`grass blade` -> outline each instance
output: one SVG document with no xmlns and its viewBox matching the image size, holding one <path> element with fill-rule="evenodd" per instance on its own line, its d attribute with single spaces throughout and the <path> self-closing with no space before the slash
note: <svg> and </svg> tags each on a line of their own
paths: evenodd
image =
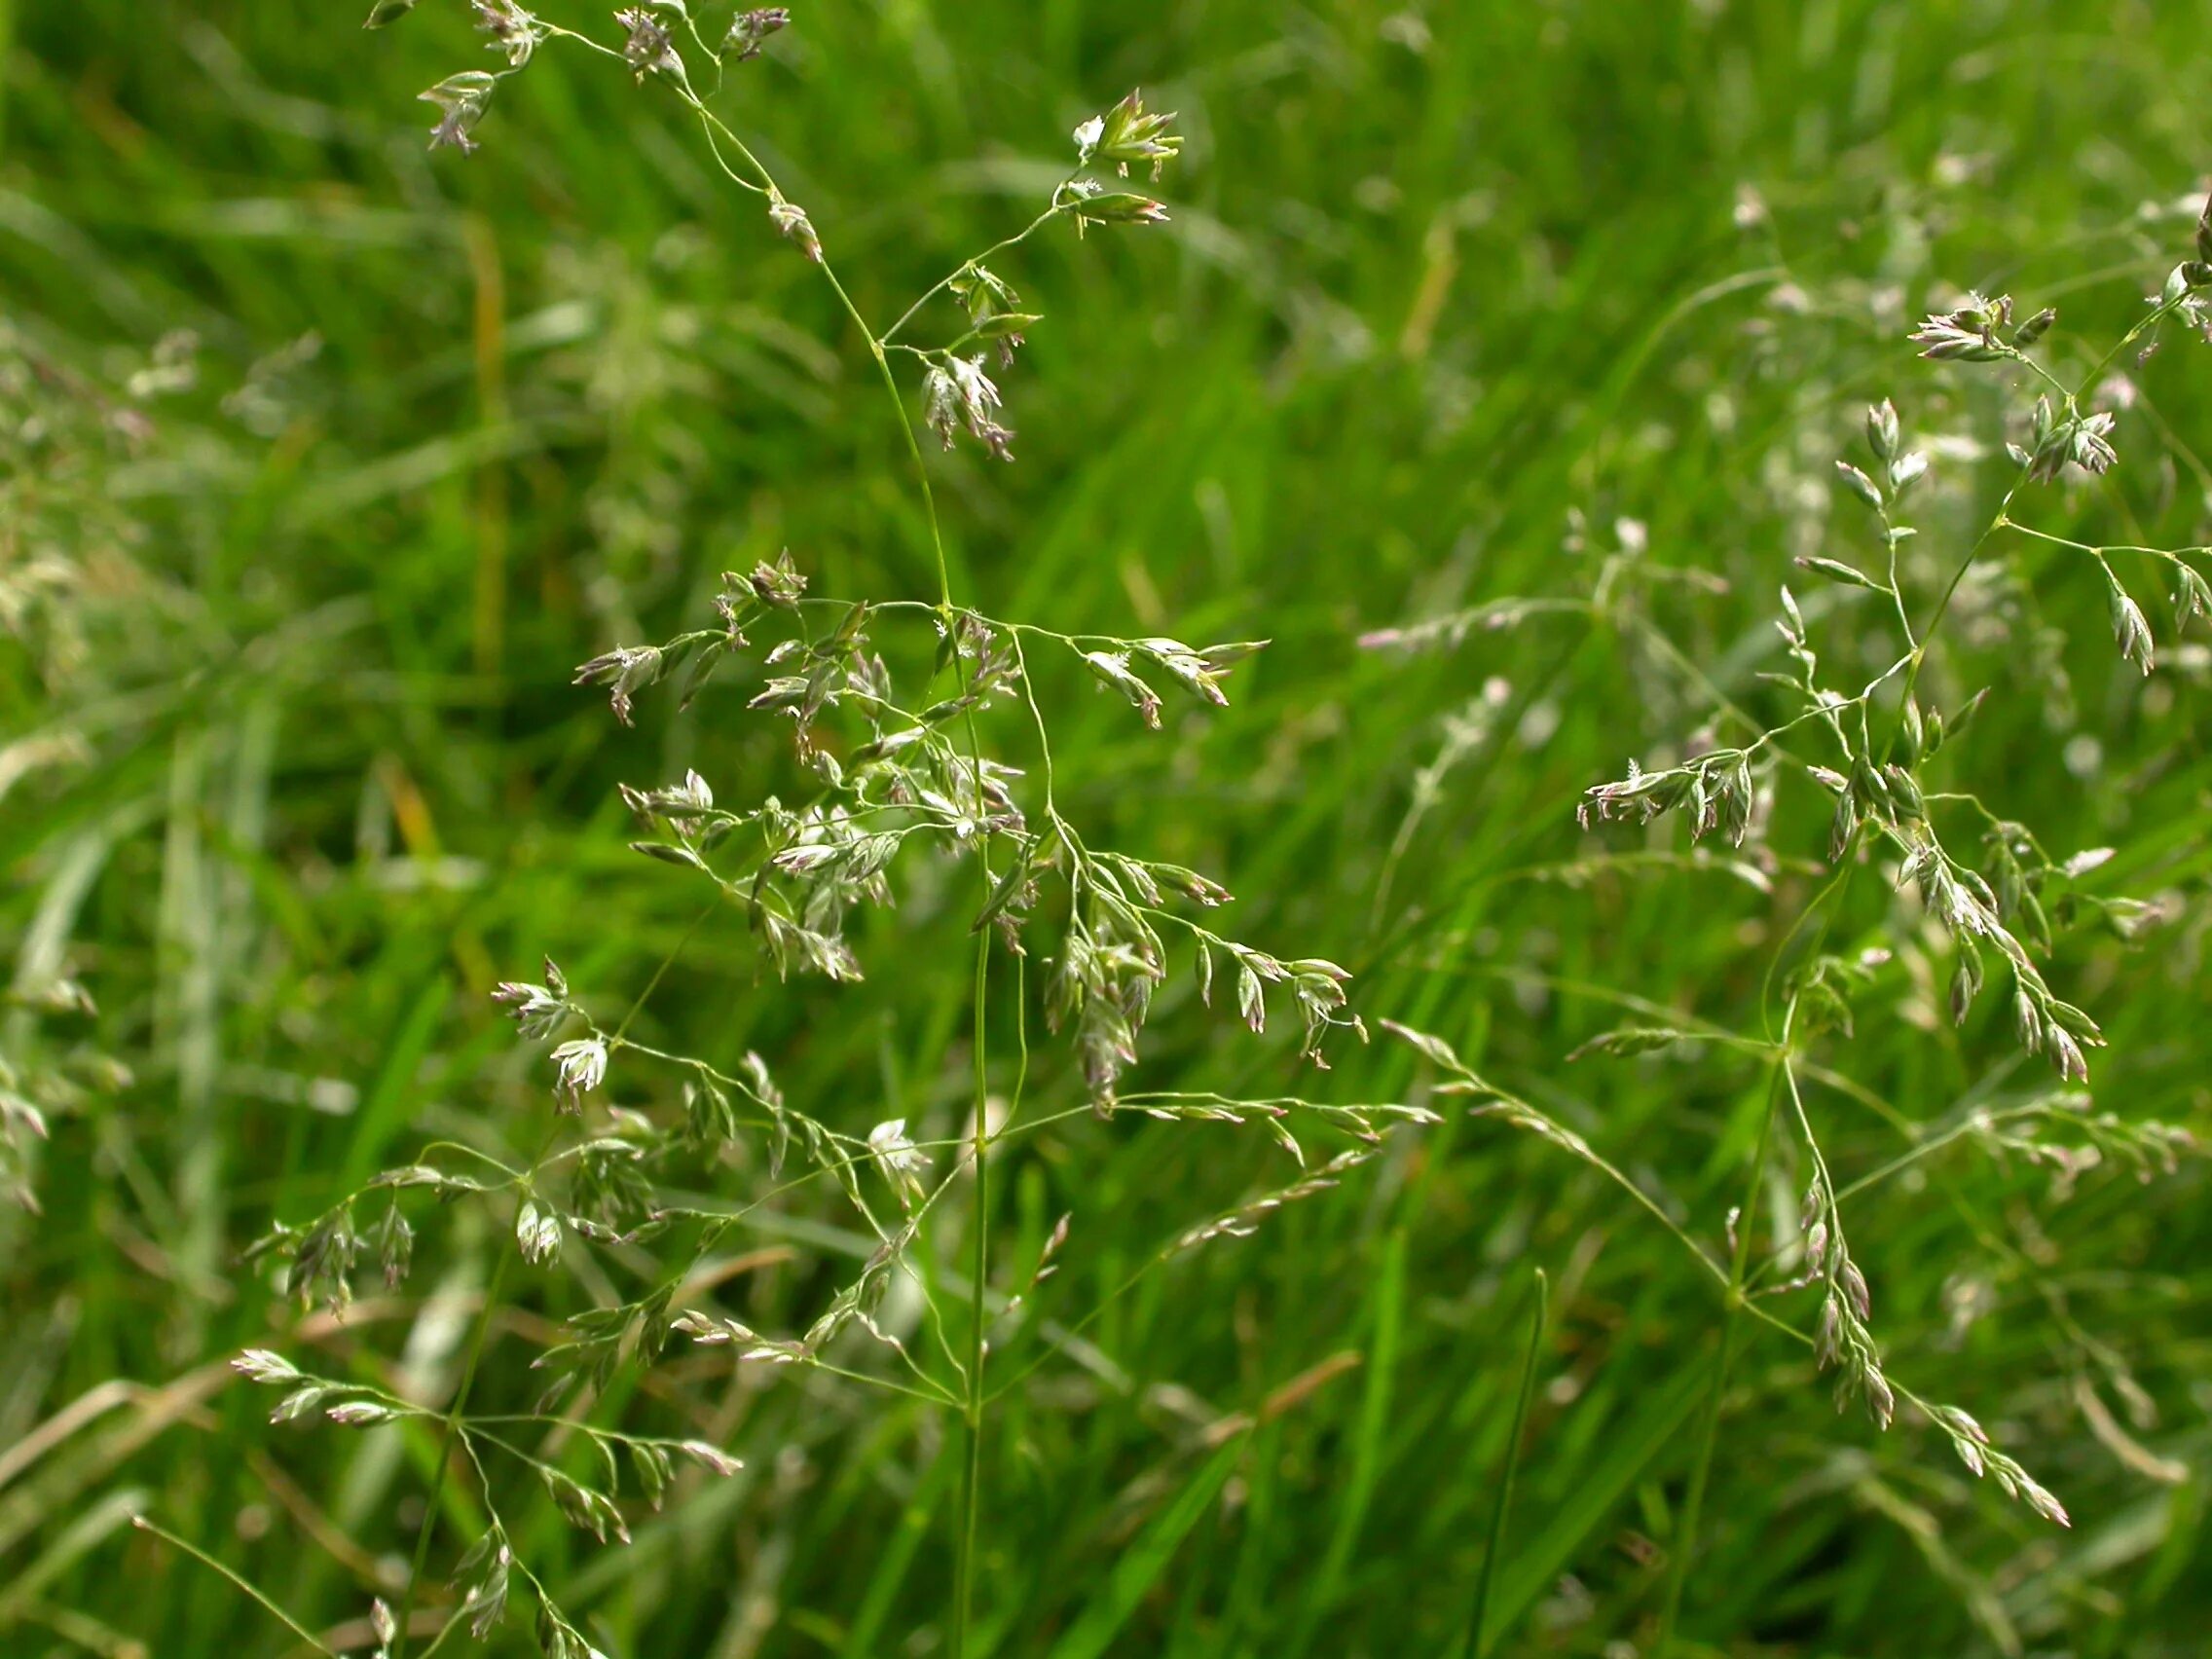
<svg viewBox="0 0 2212 1659">
<path fill-rule="evenodd" d="M 1402 1228 L 1389 1234 L 1372 1295 L 1374 1331 L 1347 1492 L 1338 1510 L 1328 1548 L 1310 1594 L 1306 1599 L 1302 1624 L 1290 1653 L 1304 1654 L 1337 1600 L 1373 1498 L 1384 1459 L 1383 1441 L 1389 1422 L 1393 1384 L 1401 1340 L 1408 1235 Z"/>
<path fill-rule="evenodd" d="M 1528 1345 L 1505 1452 L 1505 1461 L 1469 1623 L 1460 1650 L 1471 1659 L 1480 1659 L 1489 1651 L 1486 1630 L 1497 1561 L 1504 1541 L 1526 1422 L 1546 1330 L 1548 1308 L 1548 1277 L 1540 1268 L 1535 1271 L 1535 1292 Z"/>
<path fill-rule="evenodd" d="M 1141 1600 L 1158 1579 L 1187 1534 L 1218 1493 L 1242 1454 L 1247 1436 L 1240 1434 L 1220 1449 L 1174 1500 L 1116 1563 L 1099 1599 L 1092 1601 L 1052 1649 L 1049 1659 L 1096 1659 L 1106 1653 Z"/>
<path fill-rule="evenodd" d="M 133 1526 L 160 1538 L 220 1575 L 260 1605 L 316 1652 L 330 1659 L 338 1659 L 338 1654 L 248 1580 L 210 1555 L 144 1516 L 132 1517 Z"/>
</svg>

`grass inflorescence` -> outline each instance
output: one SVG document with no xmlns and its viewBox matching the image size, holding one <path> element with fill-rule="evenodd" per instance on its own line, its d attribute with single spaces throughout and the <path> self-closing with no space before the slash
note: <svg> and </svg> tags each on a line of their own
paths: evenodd
<svg viewBox="0 0 2212 1659">
<path fill-rule="evenodd" d="M 11 981 L 0 1022 L 0 1304 L 23 1334 L 0 1360 L 0 1649 L 758 1654 L 2194 1652 L 2203 1519 L 2197 1298 L 2208 577 L 2201 371 L 2212 268 L 2201 162 L 2180 140 L 2204 18 L 2129 13 L 2092 49 L 2053 8 L 1743 5 L 1643 18 L 1485 7 L 1263 18 L 1257 9 L 602 7 L 385 0 L 367 20 L 153 11 L 105 35 L 29 15 L 10 77 L 6 269 L 29 303 L 0 330 L 0 709 Z"/>
</svg>

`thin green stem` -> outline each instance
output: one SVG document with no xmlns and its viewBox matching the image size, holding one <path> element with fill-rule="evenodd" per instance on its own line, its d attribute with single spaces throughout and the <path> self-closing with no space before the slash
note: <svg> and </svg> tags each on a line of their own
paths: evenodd
<svg viewBox="0 0 2212 1659">
<path fill-rule="evenodd" d="M 429 1545 L 436 1529 L 436 1519 L 450 1474 L 455 1440 L 461 1434 L 461 1419 L 499 1301 L 499 1296 L 513 1252 L 502 1247 L 497 1257 L 453 1403 L 442 1421 L 437 1466 L 419 1530 L 409 1575 L 402 1597 L 391 1659 L 405 1659 L 418 1592 L 426 1568 Z"/>
<path fill-rule="evenodd" d="M 1899 549 L 1901 540 L 1892 520 L 1888 504 L 1879 509 L 1886 550 L 1887 566 L 1886 593 L 1893 605 L 1908 652 L 1917 649 L 1918 642 L 1902 593 L 1899 572 Z"/>
<path fill-rule="evenodd" d="M 1007 238 L 967 261 L 934 284 L 910 305 L 881 335 L 879 343 L 887 348 L 928 302 L 945 290 L 966 272 L 987 260 L 1023 242 L 1032 235 L 1062 212 L 1061 196 L 1067 187 L 1064 181 L 1054 192 L 1052 204 L 1021 231 Z"/>
<path fill-rule="evenodd" d="M 1833 1189 L 1833 1199 L 1838 1206 L 1969 1136 L 1987 1131 L 2005 1124 L 2036 1117 L 2053 1116 L 2054 1109 L 2049 1102 L 2041 1101 L 1993 1113 L 1977 1109 L 1949 1128 L 1936 1133 L 1888 1162 L 1843 1186 Z"/>
<path fill-rule="evenodd" d="M 967 1441 L 965 1472 L 957 1521 L 955 1578 L 949 1648 L 951 1659 L 963 1659 L 972 1603 L 980 1493 L 989 1255 L 988 1008 L 990 931 L 978 933 L 975 963 L 973 1031 L 975 1085 L 973 1147 L 974 1175 L 970 1215 L 972 1316 L 963 1416 Z M 939 588 L 939 610 L 963 696 L 968 691 L 967 667 L 958 645 L 958 627 L 949 565 L 934 491 L 913 420 L 890 364 L 886 342 L 930 298 L 953 281 L 958 271 L 936 285 L 882 336 L 871 329 L 826 258 L 816 260 L 848 319 L 863 336 L 899 421 L 923 505 Z M 773 202 L 782 200 L 776 182 L 750 148 L 694 94 L 686 83 L 678 90 L 699 114 L 712 141 L 719 133 L 753 171 Z M 979 744 L 972 707 L 965 720 L 978 824 L 987 822 Z M 983 830 L 978 850 L 978 866 L 986 903 L 991 889 L 989 830 Z M 1057 212 L 1056 205 L 1022 232 L 992 248 L 993 253 L 1021 240 Z"/>
<path fill-rule="evenodd" d="M 335 1650 L 308 1630 L 265 1593 L 232 1568 L 180 1536 L 141 1515 L 132 1518 L 133 1526 L 162 1539 L 220 1575 L 260 1605 L 305 1642 L 328 1659 L 340 1659 Z"/>
<path fill-rule="evenodd" d="M 991 929 L 978 932 L 975 973 L 974 1044 L 976 1096 L 973 1149 L 973 1174 L 971 1277 L 972 1313 L 965 1411 L 965 1460 L 957 1525 L 955 1574 L 949 1652 L 956 1659 L 964 1655 L 972 1605 L 980 1496 L 988 1321 L 986 1295 L 989 1262 L 987 1052 L 987 980 Z"/>
<path fill-rule="evenodd" d="M 2106 554 L 2128 554 L 2153 558 L 2174 566 L 2183 566 L 2190 555 L 2201 556 L 2212 551 L 2212 547 L 2193 546 L 2178 548 L 2162 548 L 2137 544 L 2114 543 L 2092 544 L 2048 533 L 2009 518 L 2006 527 L 2038 541 L 2070 549 L 2102 561 Z"/>
<path fill-rule="evenodd" d="M 1682 1602 L 1693 1561 L 1729 1382 L 1739 1346 L 1738 1312 L 1748 1305 L 1745 1291 L 1768 1160 L 1796 1008 L 1793 1000 L 1785 1017 L 1781 1051 L 1769 1086 L 1744 1198 L 1735 1215 L 1736 1234 L 1714 1371 L 1670 1565 L 1659 1632 L 1652 1653 L 1664 1659 L 1673 1651 Z"/>
<path fill-rule="evenodd" d="M 1505 1460 L 1471 1614 L 1461 1651 L 1469 1659 L 1482 1659 L 1490 1650 L 1487 1626 L 1496 1570 L 1505 1536 L 1527 1419 L 1533 1392 L 1548 1314 L 1548 1277 L 1540 1267 L 1535 1272 L 1535 1291 L 1528 1344 L 1505 1451 Z"/>
<path fill-rule="evenodd" d="M 429 1646 L 423 1650 L 420 1659 L 432 1659 L 453 1633 L 466 1622 L 466 1607 L 457 1608 L 441 1628 Z"/>
</svg>

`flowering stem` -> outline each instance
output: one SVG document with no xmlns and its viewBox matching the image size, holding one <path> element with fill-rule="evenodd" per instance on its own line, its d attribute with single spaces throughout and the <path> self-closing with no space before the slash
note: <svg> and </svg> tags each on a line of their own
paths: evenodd
<svg viewBox="0 0 2212 1659">
<path fill-rule="evenodd" d="M 1483 1659 L 1490 1650 L 1487 1628 L 1498 1559 L 1503 1546 L 1527 1419 L 1541 1355 L 1548 1309 L 1548 1277 L 1540 1267 L 1534 1273 L 1534 1294 L 1528 1346 L 1504 1456 L 1504 1462 L 1474 1603 L 1461 1651 L 1465 1659 Z"/>
<path fill-rule="evenodd" d="M 458 1388 L 443 1420 L 435 1474 L 419 1530 L 412 1565 L 402 1596 L 391 1659 L 405 1659 L 419 1587 L 426 1567 L 428 1548 L 452 1464 L 452 1454 L 488 1335 L 513 1251 L 501 1247 L 496 1260 Z"/>
<path fill-rule="evenodd" d="M 339 1659 L 337 1653 L 267 1595 L 240 1574 L 187 1540 L 142 1515 L 132 1516 L 132 1526 L 171 1545 L 220 1575 L 271 1613 L 313 1650 L 331 1659 Z"/>
<path fill-rule="evenodd" d="M 886 329 L 877 342 L 886 348 L 903 328 L 930 301 L 949 287 L 964 272 L 1000 253 L 1018 245 L 1062 211 L 1061 194 L 1067 188 L 1065 182 L 1054 190 L 1052 204 L 1021 231 L 994 244 L 935 283 L 910 305 L 904 313 Z"/>
<path fill-rule="evenodd" d="M 985 1292 L 989 1266 L 988 1126 L 986 1092 L 986 993 L 991 931 L 986 927 L 978 932 L 974 993 L 975 1121 L 973 1130 L 973 1165 L 971 1289 L 972 1314 L 967 1398 L 964 1405 L 966 1458 L 960 1499 L 949 1653 L 956 1659 L 964 1653 L 972 1601 L 977 1521 L 979 1516 L 987 1333 Z"/>
<path fill-rule="evenodd" d="M 497 1257 L 456 1393 L 443 1419 L 436 1472 L 419 1531 L 411 1568 L 404 1592 L 390 1659 L 405 1659 L 417 1593 L 426 1567 L 428 1549 L 451 1465 L 456 1441 L 464 1439 L 463 1417 L 510 1263 L 521 1247 L 501 1247 Z M 713 905 L 698 915 L 660 963 L 643 992 L 632 1002 L 611 1039 L 617 1045 L 647 999 L 713 910 Z M 528 1170 L 519 1178 L 526 1192 L 544 1164 L 560 1129 L 556 1116 Z M 507 1243 L 515 1243 L 511 1228 Z"/>
<path fill-rule="evenodd" d="M 1791 997 L 1777 1049 L 1777 1067 L 1742 1208 L 1714 1380 L 1684 1507 L 1655 1650 L 1663 1659 L 1673 1648 L 1683 1590 L 1696 1545 L 1700 1514 L 1715 1450 L 1724 1390 L 1737 1350 L 1737 1311 L 1747 1306 L 1745 1290 L 1757 1200 L 1763 1192 L 1774 1123 L 1786 1086 L 1820 1184 L 1833 1203 L 1836 1193 L 1797 1088 L 1791 1062 L 1791 1034 L 1798 1003 Z M 1886 767 L 1905 734 L 1917 688 L 1932 646 L 1960 587 L 1989 542 L 2003 530 L 2018 527 L 2009 515 L 2012 502 L 2036 469 L 2031 460 L 2016 470 L 1993 517 L 1950 571 L 1922 629 L 1914 636 L 1898 578 L 1897 538 L 1890 534 L 1889 590 L 1908 645 L 1897 719 L 1873 764 Z M 1817 918 L 1800 956 L 1818 951 L 1849 894 L 1863 827 L 1855 827 L 1838 873 L 1802 911 L 1771 962 L 1760 1002 L 1766 1006 L 1794 940 Z M 2183 303 L 2187 292 L 2164 299 L 2106 352 L 2074 392 L 2023 352 L 2009 354 L 2058 389 L 2071 410 L 2126 349 Z M 2074 546 L 2104 563 L 2104 550 L 2029 530 L 2037 539 Z M 1901 1396 L 1939 1422 L 1943 1420 L 1925 1402 L 1900 1390 Z M 2006 953 L 2024 974 L 2025 955 L 2014 946 Z"/>
<path fill-rule="evenodd" d="M 970 1214 L 972 1312 L 966 1396 L 962 1403 L 967 1445 L 955 1542 L 955 1573 L 948 1651 L 952 1659 L 963 1659 L 969 1623 L 980 1493 L 987 1320 L 985 1297 L 989 1265 L 988 1109 L 987 1101 L 990 931 L 978 932 L 974 976 L 973 1042 L 975 1081 L 972 1153 L 974 1175 Z M 955 278 L 957 272 L 933 286 L 885 333 L 879 336 L 866 321 L 825 256 L 811 254 L 853 326 L 861 332 L 899 420 L 924 509 L 939 588 L 938 613 L 948 640 L 953 641 L 952 659 L 964 697 L 968 688 L 967 666 L 956 642 L 960 619 L 955 608 L 949 566 L 932 483 L 910 412 L 890 366 L 887 342 L 921 307 Z M 751 148 L 680 81 L 676 88 L 701 118 L 712 143 L 719 136 L 758 179 L 757 188 L 724 166 L 736 181 L 782 201 L 778 185 Z M 969 761 L 974 775 L 978 824 L 987 821 L 979 745 L 972 707 L 965 719 Z M 977 861 L 984 900 L 991 894 L 988 828 L 981 830 Z M 1060 211 L 1056 203 L 1027 228 L 989 250 L 994 253 L 1022 240 Z"/>
<path fill-rule="evenodd" d="M 1794 1094 L 1790 1049 L 1799 1005 L 1793 995 L 1786 1008 L 1776 1049 L 1775 1069 L 1749 1177 L 1745 1201 L 1740 1207 L 1719 1350 L 1670 1573 L 1654 1654 L 1663 1659 L 1673 1650 L 1680 1607 L 1695 1550 L 1727 1385 L 1739 1346 L 1736 1314 L 1748 1305 L 1745 1293 L 1759 1198 L 1764 1191 L 1774 1124 L 1786 1083 Z M 1881 756 L 1885 764 L 1899 739 L 1926 656 L 1956 591 L 1985 544 L 2008 521 L 2007 510 L 2027 474 L 2024 468 L 2014 479 L 1995 516 L 1953 571 L 1926 625 L 1908 651 L 1899 717 Z M 1794 940 L 1818 917 L 1800 958 L 1818 951 L 1845 900 L 1861 861 L 1855 856 L 1861 830 L 1844 852 L 1839 872 L 1811 900 L 1772 957 L 1760 999 L 1766 1005 Z M 1822 1157 L 1800 1103 L 1797 1115 L 1814 1160 Z"/>
<path fill-rule="evenodd" d="M 1728 1384 L 1740 1344 L 1736 1314 L 1746 1306 L 1745 1292 L 1757 1218 L 1785 1074 L 1788 1065 L 1788 1047 L 1797 1012 L 1793 996 L 1785 1015 L 1781 1042 L 1761 1117 L 1759 1131 L 1743 1200 L 1736 1215 L 1736 1233 L 1714 1371 L 1671 1564 L 1658 1637 L 1652 1650 L 1657 1659 L 1665 1659 L 1674 1649 L 1675 1634 L 1695 1550 Z"/>
</svg>

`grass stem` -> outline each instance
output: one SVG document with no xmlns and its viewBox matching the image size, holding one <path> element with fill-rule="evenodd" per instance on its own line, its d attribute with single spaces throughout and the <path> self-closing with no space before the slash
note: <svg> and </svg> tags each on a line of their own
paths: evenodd
<svg viewBox="0 0 2212 1659">
<path fill-rule="evenodd" d="M 1534 1273 L 1534 1295 L 1528 1342 L 1505 1451 L 1505 1458 L 1467 1631 L 1460 1649 L 1464 1659 L 1482 1659 L 1490 1652 L 1488 1622 L 1497 1567 L 1505 1539 L 1522 1450 L 1522 1442 L 1543 1346 L 1548 1312 L 1548 1277 L 1540 1267 Z"/>
</svg>

